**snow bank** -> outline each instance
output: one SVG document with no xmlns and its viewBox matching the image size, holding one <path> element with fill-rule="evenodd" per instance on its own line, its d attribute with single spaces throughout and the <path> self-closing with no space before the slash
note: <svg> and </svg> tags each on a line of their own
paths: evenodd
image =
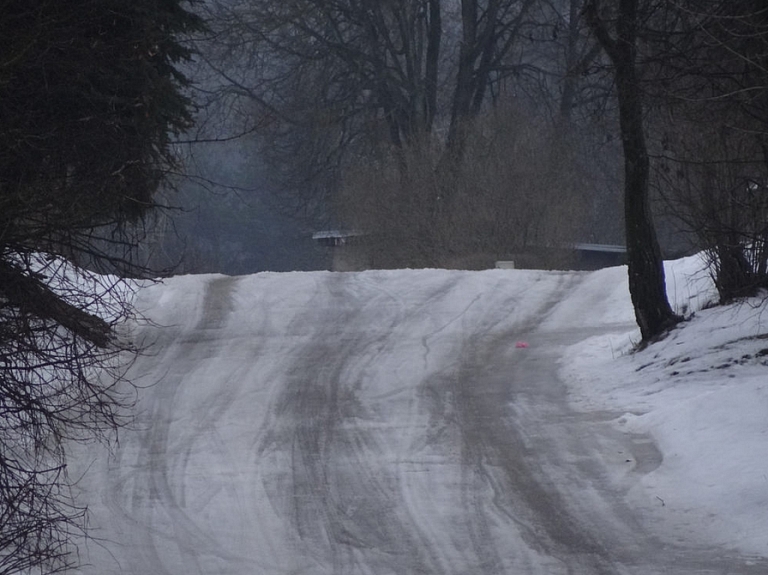
<svg viewBox="0 0 768 575">
<path fill-rule="evenodd" d="M 661 467 L 643 477 L 628 490 L 630 503 L 650 509 L 659 529 L 673 539 L 703 528 L 712 541 L 747 553 L 768 555 L 768 366 L 768 306 L 764 297 L 724 307 L 701 309 L 716 300 L 716 292 L 699 256 L 666 263 L 669 299 L 677 311 L 694 315 L 662 341 L 641 352 L 632 353 L 633 344 L 639 340 L 639 331 L 616 330 L 616 334 L 589 338 L 567 350 L 562 360 L 561 375 L 569 387 L 572 406 L 581 411 L 603 410 L 620 414 L 613 423 L 626 433 L 645 433 L 654 437 L 663 456 Z M 591 296 L 596 302 L 601 292 L 609 308 L 601 312 L 601 322 L 610 323 L 632 312 L 625 278 L 617 283 L 618 273 L 626 268 L 616 268 L 595 272 L 581 287 L 594 290 Z"/>
</svg>

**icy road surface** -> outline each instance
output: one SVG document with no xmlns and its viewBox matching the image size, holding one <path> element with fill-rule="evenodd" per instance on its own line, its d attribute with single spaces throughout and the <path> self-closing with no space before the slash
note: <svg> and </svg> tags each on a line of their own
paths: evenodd
<svg viewBox="0 0 768 575">
<path fill-rule="evenodd" d="M 627 490 L 661 463 L 661 455 L 649 437 L 619 433 L 608 423 L 616 413 L 577 413 L 569 410 L 564 385 L 557 380 L 557 362 L 564 347 L 592 335 L 628 329 L 600 316 L 601 304 L 613 289 L 579 291 L 586 274 L 508 271 L 454 272 L 430 271 L 264 274 L 243 277 L 185 276 L 143 290 L 138 304 L 155 324 L 138 327 L 136 336 L 151 346 L 132 368 L 131 376 L 143 386 L 135 431 L 124 431 L 113 456 L 91 449 L 76 462 L 88 470 L 81 483 L 96 538 L 83 551 L 84 573 L 154 575 L 240 574 L 345 575 L 534 575 L 767 573 L 768 566 L 698 544 L 695 538 L 663 542 L 649 530 L 647 521 L 624 502 Z"/>
</svg>

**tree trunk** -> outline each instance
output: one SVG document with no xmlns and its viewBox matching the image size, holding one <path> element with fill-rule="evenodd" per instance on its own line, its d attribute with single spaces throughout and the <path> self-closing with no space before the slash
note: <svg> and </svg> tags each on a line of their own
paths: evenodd
<svg viewBox="0 0 768 575">
<path fill-rule="evenodd" d="M 629 288 L 637 322 L 641 331 L 643 342 L 651 342 L 682 319 L 672 311 L 667 298 L 662 256 L 653 224 L 649 198 L 649 157 L 644 136 L 643 110 L 635 58 L 636 52 L 637 0 L 620 0 L 615 39 L 611 37 L 598 15 L 597 0 L 592 0 L 586 5 L 585 14 L 598 40 L 612 61 L 619 105 L 620 127 L 625 163 L 625 230 L 628 262 Z"/>
<path fill-rule="evenodd" d="M 439 62 L 442 34 L 442 22 L 440 0 L 429 0 L 428 5 L 427 36 L 427 44 L 425 68 L 425 100 L 424 121 L 426 134 L 431 133 L 437 108 L 437 103 Z"/>
</svg>

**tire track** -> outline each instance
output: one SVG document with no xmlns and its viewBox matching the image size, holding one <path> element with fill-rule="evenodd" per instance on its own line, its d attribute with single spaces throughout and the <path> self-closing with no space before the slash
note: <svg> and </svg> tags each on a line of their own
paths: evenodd
<svg viewBox="0 0 768 575">
<path fill-rule="evenodd" d="M 197 517 L 190 515 L 186 492 L 191 453 L 202 443 L 213 444 L 207 451 L 225 466 L 235 460 L 235 456 L 227 451 L 226 446 L 216 441 L 215 422 L 223 418 L 237 394 L 221 396 L 213 403 L 195 410 L 197 421 L 190 434 L 180 436 L 175 430 L 174 422 L 179 415 L 180 395 L 186 374 L 198 369 L 218 354 L 217 336 L 226 326 L 234 309 L 233 294 L 239 278 L 231 277 L 214 277 L 206 285 L 200 315 L 194 327 L 176 330 L 177 336 L 171 341 L 164 341 L 167 351 L 162 364 L 173 366 L 182 363 L 187 371 L 169 373 L 150 388 L 152 408 L 143 419 L 147 430 L 142 432 L 131 478 L 121 476 L 112 486 L 113 507 L 129 503 L 124 513 L 146 525 L 137 547 L 149 572 L 173 574 L 175 569 L 164 565 L 182 564 L 186 574 L 201 574 L 209 572 L 208 564 L 219 559 L 235 564 L 251 564 L 248 558 L 227 550 L 208 525 L 199 525 Z M 227 486 L 233 498 L 240 498 L 234 486 Z M 133 492 L 126 501 L 124 493 L 130 482 Z M 239 380 L 237 369 L 233 374 L 233 384 Z M 144 515 L 150 501 L 149 516 Z"/>
<path fill-rule="evenodd" d="M 386 420 L 383 428 L 377 428 L 378 417 L 374 406 L 361 397 L 368 370 L 396 344 L 398 327 L 412 310 L 406 310 L 400 298 L 365 280 L 350 282 L 348 277 L 337 273 L 322 285 L 321 317 L 310 319 L 321 326 L 313 343 L 301 352 L 301 359 L 289 375 L 286 387 L 275 407 L 276 418 L 285 432 L 284 438 L 269 447 L 273 450 L 289 449 L 291 454 L 289 500 L 279 504 L 290 518 L 299 537 L 319 564 L 327 565 L 334 574 L 355 573 L 432 573 L 434 560 L 423 548 L 402 508 L 400 479 L 394 466 L 379 457 L 388 454 Z M 356 331 L 370 321 L 386 322 L 367 335 Z M 382 318 L 381 307 L 388 307 L 387 315 Z"/>
</svg>

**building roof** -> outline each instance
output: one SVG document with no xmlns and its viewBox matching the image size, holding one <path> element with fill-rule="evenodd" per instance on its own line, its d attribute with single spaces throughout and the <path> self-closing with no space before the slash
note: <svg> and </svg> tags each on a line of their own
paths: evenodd
<svg viewBox="0 0 768 575">
<path fill-rule="evenodd" d="M 352 230 L 353 231 L 339 230 L 326 230 L 324 231 L 319 231 L 314 233 L 312 237 L 315 240 L 321 240 L 338 239 L 361 236 L 364 235 L 360 232 Z"/>
<path fill-rule="evenodd" d="M 602 244 L 586 243 L 573 243 L 573 248 L 580 251 L 598 252 L 609 253 L 626 253 L 626 247 L 621 245 Z"/>
</svg>

